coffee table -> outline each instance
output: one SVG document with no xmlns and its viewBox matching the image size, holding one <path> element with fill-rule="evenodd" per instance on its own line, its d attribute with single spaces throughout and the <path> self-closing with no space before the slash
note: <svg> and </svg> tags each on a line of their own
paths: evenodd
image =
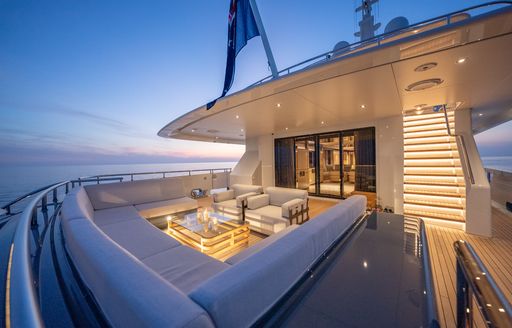
<svg viewBox="0 0 512 328">
<path fill-rule="evenodd" d="M 236 218 L 227 217 L 211 209 L 207 211 L 207 219 L 202 218 L 205 216 L 204 210 L 194 210 L 177 213 L 168 217 L 168 233 L 173 237 L 182 243 L 192 247 L 206 254 L 214 257 L 226 252 L 248 244 L 250 232 L 248 223 L 241 222 Z"/>
</svg>

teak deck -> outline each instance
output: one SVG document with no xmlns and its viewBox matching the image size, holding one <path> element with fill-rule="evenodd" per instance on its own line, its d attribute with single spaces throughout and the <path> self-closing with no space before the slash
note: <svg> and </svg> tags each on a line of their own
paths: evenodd
<svg viewBox="0 0 512 328">
<path fill-rule="evenodd" d="M 507 213 L 502 209 L 493 207 L 492 211 L 493 229 L 493 238 L 488 238 L 467 234 L 462 230 L 447 228 L 430 224 L 426 224 L 427 235 L 438 311 L 438 317 L 441 327 L 456 327 L 456 294 L 455 255 L 453 244 L 456 240 L 465 240 L 471 244 L 506 297 L 512 301 L 512 215 Z M 336 204 L 336 202 L 314 198 L 309 201 L 311 219 Z M 266 237 L 252 231 L 249 240 L 249 246 L 253 245 Z M 481 317 L 477 314 L 475 318 L 475 327 L 485 327 Z M 207 206 L 211 204 L 211 198 L 205 198 L 200 201 L 200 205 Z M 222 260 L 226 259 L 242 250 L 238 249 L 225 255 Z"/>
</svg>

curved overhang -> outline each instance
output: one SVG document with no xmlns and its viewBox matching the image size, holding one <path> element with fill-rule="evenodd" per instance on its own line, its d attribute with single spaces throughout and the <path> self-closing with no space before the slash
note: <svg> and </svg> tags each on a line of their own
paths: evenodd
<svg viewBox="0 0 512 328">
<path fill-rule="evenodd" d="M 462 17 L 458 22 L 421 31 L 416 30 L 407 32 L 400 38 L 395 37 L 378 41 L 376 45 L 364 44 L 339 56 L 326 59 L 293 73 L 245 89 L 218 100 L 214 107 L 208 111 L 204 105 L 172 121 L 158 132 L 160 137 L 223 143 L 244 144 L 246 139 L 262 135 L 287 133 L 291 134 L 309 130 L 322 129 L 337 125 L 371 121 L 400 114 L 419 105 L 428 106 L 449 103 L 462 103 L 464 108 L 475 108 L 474 122 L 482 131 L 486 123 L 478 124 L 485 114 L 479 115 L 483 111 L 490 108 L 503 117 L 502 113 L 512 108 L 512 17 L 512 9 L 503 9 L 471 18 Z M 415 82 L 437 79 L 440 84 L 424 90 L 407 91 Z M 434 67 L 425 70 L 417 69 L 427 63 L 435 63 Z"/>
</svg>

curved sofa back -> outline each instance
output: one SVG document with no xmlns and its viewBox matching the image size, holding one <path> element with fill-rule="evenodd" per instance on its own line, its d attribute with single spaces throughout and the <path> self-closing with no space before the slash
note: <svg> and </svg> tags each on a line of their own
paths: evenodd
<svg viewBox="0 0 512 328">
<path fill-rule="evenodd" d="M 172 177 L 170 178 L 141 180 L 137 181 L 121 182 L 106 184 L 93 185 L 85 186 L 85 189 L 95 210 L 99 210 L 130 205 L 140 204 L 185 197 L 184 184 L 182 178 L 178 177 Z"/>
<path fill-rule="evenodd" d="M 88 216 L 91 207 L 87 205 L 88 199 L 84 189 L 80 188 L 69 194 L 64 201 L 62 211 L 62 225 L 66 248 L 81 278 L 90 291 L 109 323 L 115 327 L 212 327 L 213 324 L 208 314 L 188 297 L 147 267 L 136 258 L 114 242 L 98 228 Z"/>
<path fill-rule="evenodd" d="M 321 215 L 309 221 L 252 255 L 244 259 L 201 284 L 188 295 L 208 312 L 216 325 L 220 327 L 244 327 L 252 325 L 274 305 L 303 275 L 312 265 L 329 247 L 343 233 L 366 211 L 366 196 L 352 196 L 326 211 Z"/>
</svg>

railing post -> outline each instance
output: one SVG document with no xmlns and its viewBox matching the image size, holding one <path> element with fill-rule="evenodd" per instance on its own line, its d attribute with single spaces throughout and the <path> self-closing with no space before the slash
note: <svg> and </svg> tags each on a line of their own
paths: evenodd
<svg viewBox="0 0 512 328">
<path fill-rule="evenodd" d="M 166 174 L 167 173 L 163 172 L 163 178 L 166 178 Z"/>
<path fill-rule="evenodd" d="M 6 210 L 6 214 L 9 215 L 11 214 L 11 206 L 9 205 L 5 208 Z"/>
<path fill-rule="evenodd" d="M 44 195 L 41 201 L 42 205 L 42 210 L 43 212 L 47 212 L 47 195 Z"/>
<path fill-rule="evenodd" d="M 65 193 L 68 194 L 69 192 L 69 183 L 67 182 L 65 186 Z"/>
<path fill-rule="evenodd" d="M 131 181 L 133 181 L 133 174 L 130 175 Z"/>
<path fill-rule="evenodd" d="M 53 191 L 53 202 L 54 208 L 58 202 L 57 192 L 57 188 L 56 187 Z"/>
<path fill-rule="evenodd" d="M 97 180 L 97 184 L 100 184 L 100 180 L 99 176 L 96 177 Z"/>
<path fill-rule="evenodd" d="M 456 266 L 457 302 L 457 328 L 473 327 L 473 320 L 472 305 L 471 292 L 467 281 L 462 268 L 458 260 L 457 259 Z"/>
<path fill-rule="evenodd" d="M 38 223 L 37 222 L 37 207 L 35 207 L 32 209 L 31 218 L 31 226 L 33 227 L 37 227 Z"/>
</svg>

